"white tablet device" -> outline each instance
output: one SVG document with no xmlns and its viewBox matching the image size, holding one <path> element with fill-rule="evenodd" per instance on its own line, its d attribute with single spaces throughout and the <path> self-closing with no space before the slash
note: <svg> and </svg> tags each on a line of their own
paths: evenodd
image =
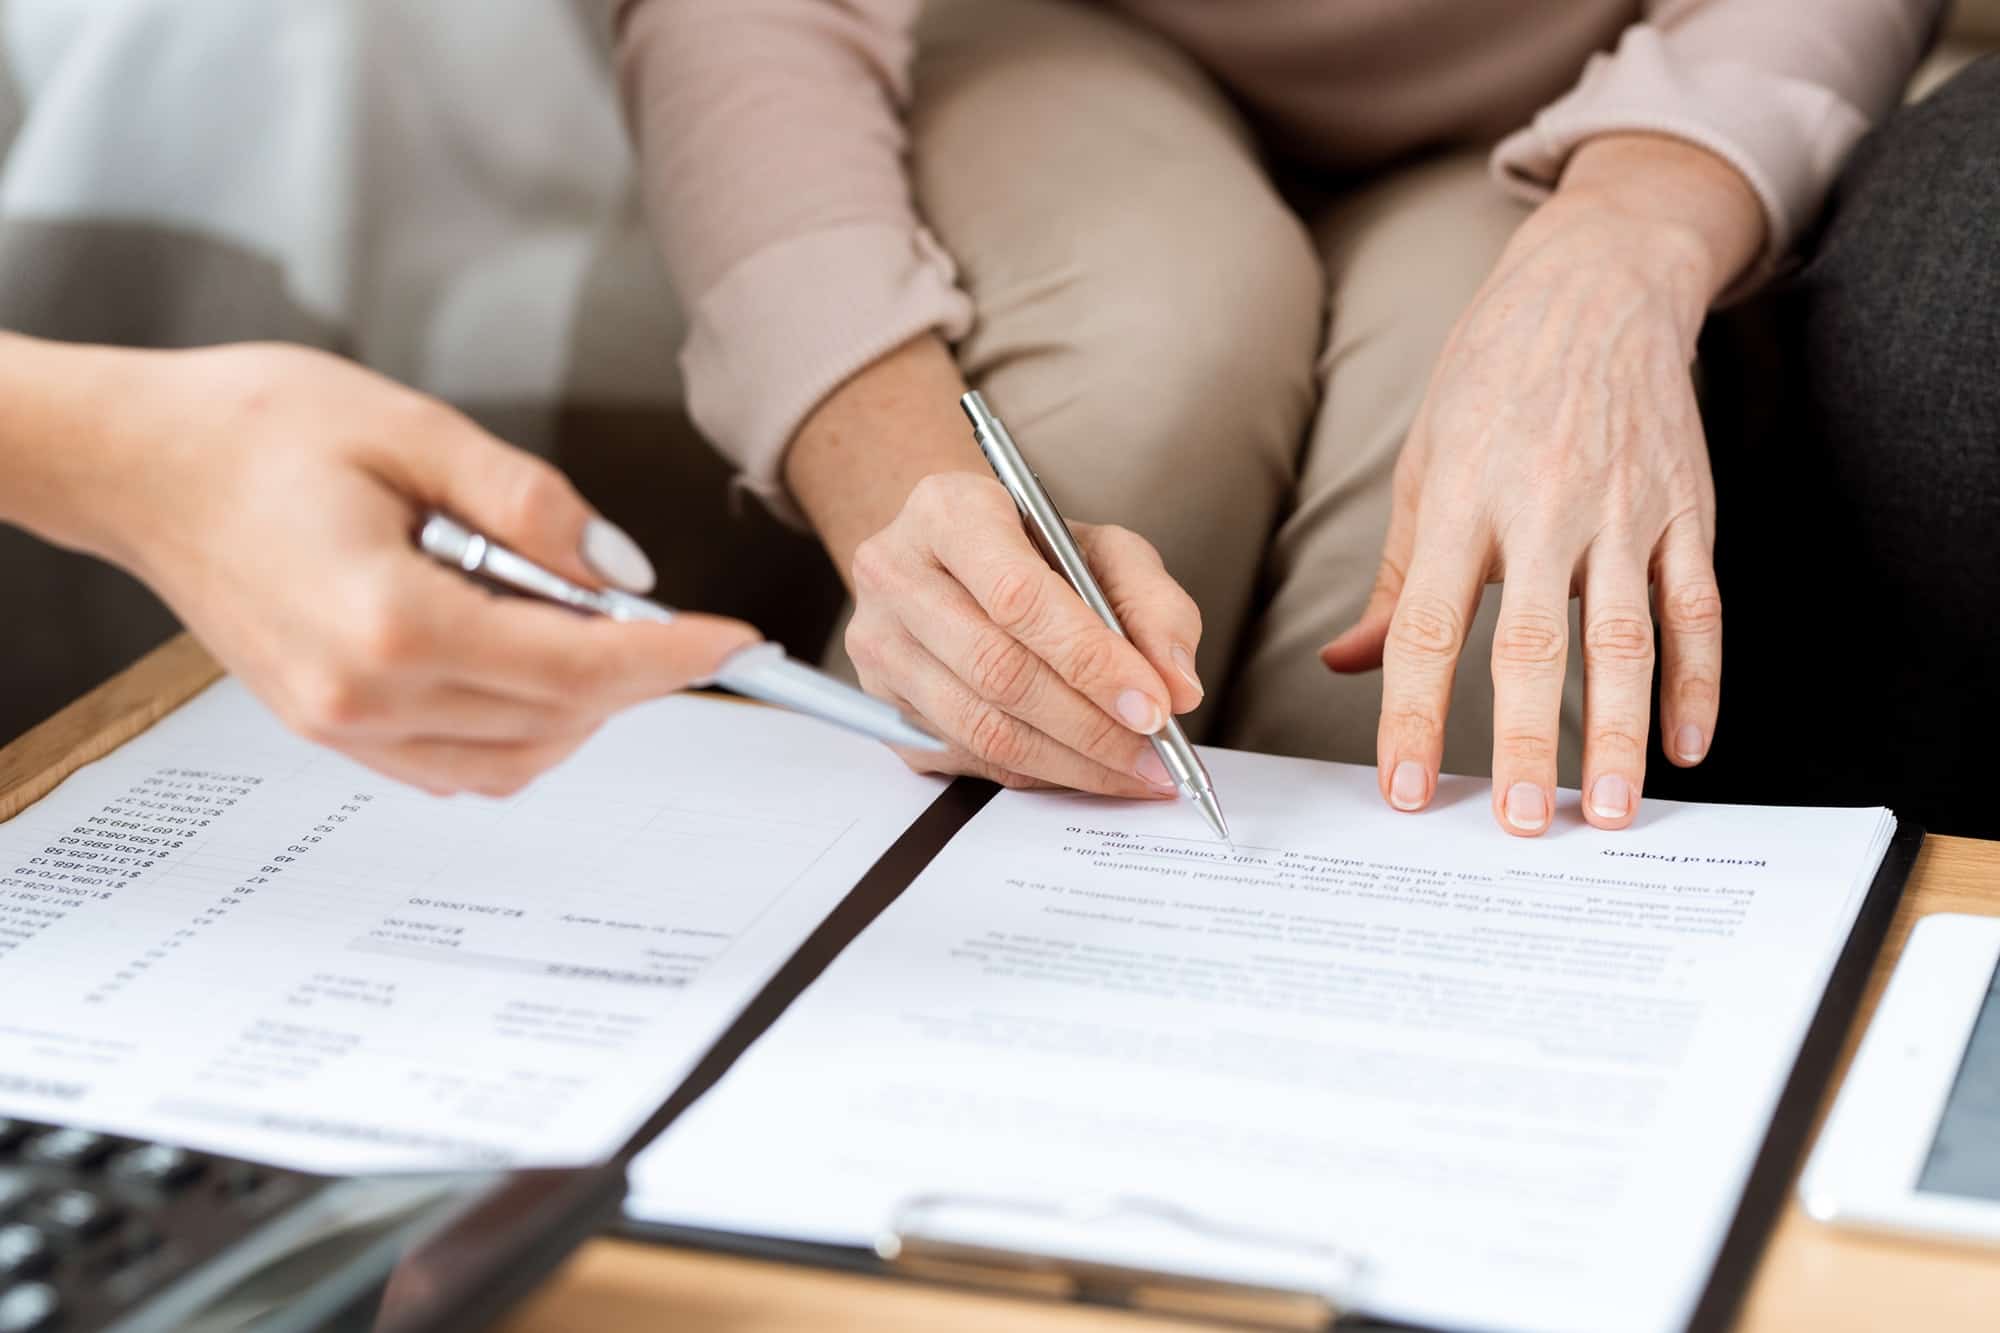
<svg viewBox="0 0 2000 1333">
<path fill-rule="evenodd" d="M 2000 1244 L 2000 971 L 2000 919 L 1942 914 L 1922 918 L 1909 939 L 1799 1185 L 1804 1208 L 1815 1219 L 1845 1225 Z"/>
</svg>

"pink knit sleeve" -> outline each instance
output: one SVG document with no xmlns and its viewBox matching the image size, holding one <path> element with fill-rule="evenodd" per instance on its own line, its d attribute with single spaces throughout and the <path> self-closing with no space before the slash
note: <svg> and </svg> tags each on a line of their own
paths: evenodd
<svg viewBox="0 0 2000 1333">
<path fill-rule="evenodd" d="M 1761 200 L 1769 223 L 1766 252 L 1730 293 L 1738 296 L 1770 275 L 1817 213 L 1846 156 L 1867 128 L 1892 108 L 1932 37 L 1943 0 L 1648 0 L 1646 20 L 1626 30 L 1614 53 L 1593 56 L 1575 88 L 1498 146 L 1492 158 L 1497 177 L 1521 194 L 1538 198 L 1553 189 L 1572 151 L 1590 137 L 1617 132 L 1650 132 L 1677 137 L 1714 152 L 1741 172 Z"/>
<path fill-rule="evenodd" d="M 923 0 L 627 0 L 619 21 L 619 76 L 639 144 L 645 202 L 690 329 L 680 357 L 691 417 L 706 436 L 743 469 L 745 484 L 787 517 L 797 518 L 780 478 L 783 453 L 803 419 L 839 384 L 904 341 L 929 329 L 960 337 L 971 322 L 970 302 L 956 286 L 953 265 L 916 218 L 904 165 L 910 29 Z"/>
</svg>

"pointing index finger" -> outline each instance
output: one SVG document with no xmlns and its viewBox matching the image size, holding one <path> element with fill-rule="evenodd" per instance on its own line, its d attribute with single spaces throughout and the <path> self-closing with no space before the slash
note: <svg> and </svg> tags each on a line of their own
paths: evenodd
<svg viewBox="0 0 2000 1333">
<path fill-rule="evenodd" d="M 1464 543 L 1453 543 L 1418 549 L 1389 625 L 1383 649 L 1383 690 L 1378 740 L 1378 780 L 1385 798 L 1398 810 L 1413 811 L 1423 809 L 1432 799 L 1443 754 L 1445 725 L 1455 673 L 1484 576 L 1480 554 Z"/>
</svg>

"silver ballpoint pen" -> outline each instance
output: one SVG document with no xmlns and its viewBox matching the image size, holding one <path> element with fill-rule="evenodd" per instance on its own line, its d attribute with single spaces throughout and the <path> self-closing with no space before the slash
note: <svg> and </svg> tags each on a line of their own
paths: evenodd
<svg viewBox="0 0 2000 1333">
<path fill-rule="evenodd" d="M 934 752 L 948 748 L 892 706 L 788 656 L 779 645 L 766 642 L 743 648 L 727 659 L 713 681 L 737 693 L 828 722 L 893 745 Z M 596 590 L 576 584 L 440 513 L 431 513 L 420 529 L 417 545 L 433 559 L 508 588 L 582 611 L 621 621 L 673 622 L 676 612 L 656 602 L 616 589 Z"/>
<path fill-rule="evenodd" d="M 1105 625 L 1122 636 L 1126 632 L 1093 575 L 1064 518 L 1000 420 L 976 390 L 963 395 L 959 403 L 972 424 L 975 440 L 996 476 L 1015 501 L 1030 539 Z M 1195 805 L 1215 834 L 1226 841 L 1231 837 L 1209 774 L 1179 724 L 1170 716 L 1163 728 L 1149 739 L 1182 793 Z"/>
</svg>

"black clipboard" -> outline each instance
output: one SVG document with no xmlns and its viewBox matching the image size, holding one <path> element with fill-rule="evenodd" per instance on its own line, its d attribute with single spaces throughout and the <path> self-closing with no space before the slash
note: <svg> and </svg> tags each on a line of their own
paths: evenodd
<svg viewBox="0 0 2000 1333">
<path fill-rule="evenodd" d="M 874 1250 L 625 1219 L 612 1229 L 621 1236 L 705 1251 L 858 1273 L 938 1282 L 996 1292 L 1204 1318 L 1266 1329 L 1389 1329 L 1410 1327 L 1343 1311 L 1322 1292 L 1290 1287 L 1255 1287 L 1098 1265 L 1080 1265 L 1023 1252 L 976 1252 L 911 1236 L 893 1260 Z M 1924 839 L 1921 826 L 1899 822 L 1868 889 L 1803 1040 L 1685 1333 L 1725 1333 L 1733 1323 L 1808 1144 L 1817 1108 Z M 679 1087 L 621 1148 L 615 1160 L 624 1165 L 709 1090 L 855 937 L 899 896 L 956 834 L 999 790 L 991 782 L 962 778 L 954 780 L 873 866 L 715 1042 Z"/>
</svg>

